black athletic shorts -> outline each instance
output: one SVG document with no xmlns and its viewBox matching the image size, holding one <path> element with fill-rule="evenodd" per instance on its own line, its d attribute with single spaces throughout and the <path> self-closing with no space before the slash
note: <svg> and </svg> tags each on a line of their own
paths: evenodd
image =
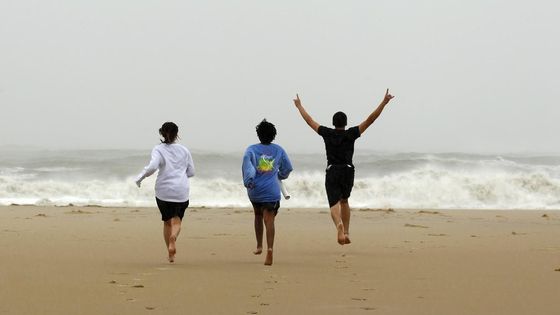
<svg viewBox="0 0 560 315">
<path fill-rule="evenodd" d="M 354 182 L 354 167 L 347 165 L 332 165 L 326 169 L 326 175 L 325 184 L 329 206 L 332 207 L 342 199 L 346 199 L 350 197 Z"/>
<path fill-rule="evenodd" d="M 189 205 L 189 201 L 183 202 L 175 202 L 165 201 L 161 200 L 156 197 L 156 201 L 162 217 L 162 221 L 167 221 L 174 217 L 178 216 L 181 220 L 184 216 L 185 211 Z"/>
<path fill-rule="evenodd" d="M 280 207 L 280 201 L 274 202 L 253 202 L 251 201 L 252 204 L 254 209 L 257 214 L 262 214 L 265 209 L 274 213 L 276 216 Z"/>
</svg>

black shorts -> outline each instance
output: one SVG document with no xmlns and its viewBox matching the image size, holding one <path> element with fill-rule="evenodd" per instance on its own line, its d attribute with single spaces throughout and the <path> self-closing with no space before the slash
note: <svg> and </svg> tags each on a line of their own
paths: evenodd
<svg viewBox="0 0 560 315">
<path fill-rule="evenodd" d="M 263 211 L 267 210 L 274 213 L 276 216 L 280 207 L 280 201 L 274 202 L 253 202 L 251 201 L 252 204 L 255 212 L 255 214 L 259 214 L 262 215 Z"/>
<path fill-rule="evenodd" d="M 353 167 L 346 165 L 331 165 L 326 171 L 326 175 L 325 184 L 329 206 L 331 207 L 338 203 L 342 199 L 349 199 L 353 186 L 354 182 L 354 174 L 355 172 Z"/>
<path fill-rule="evenodd" d="M 162 221 L 167 221 L 174 217 L 178 216 L 181 220 L 184 216 L 185 211 L 189 205 L 189 201 L 183 202 L 175 202 L 165 201 L 161 200 L 156 197 L 156 201 L 162 217 Z"/>
</svg>

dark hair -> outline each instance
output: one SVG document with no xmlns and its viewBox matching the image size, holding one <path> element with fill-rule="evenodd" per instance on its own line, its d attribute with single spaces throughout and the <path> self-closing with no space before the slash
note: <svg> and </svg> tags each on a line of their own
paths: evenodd
<svg viewBox="0 0 560 315">
<path fill-rule="evenodd" d="M 163 140 L 159 140 L 163 143 L 170 144 L 174 142 L 178 137 L 178 127 L 175 123 L 171 122 L 165 122 L 159 130 L 160 135 L 165 139 Z"/>
<path fill-rule="evenodd" d="M 259 139 L 262 144 L 270 144 L 275 138 L 277 132 L 275 126 L 271 123 L 263 119 L 256 127 L 256 131 Z"/>
<path fill-rule="evenodd" d="M 340 128 L 345 127 L 347 124 L 347 118 L 346 114 L 340 111 L 333 115 L 332 122 L 335 127 Z"/>
</svg>

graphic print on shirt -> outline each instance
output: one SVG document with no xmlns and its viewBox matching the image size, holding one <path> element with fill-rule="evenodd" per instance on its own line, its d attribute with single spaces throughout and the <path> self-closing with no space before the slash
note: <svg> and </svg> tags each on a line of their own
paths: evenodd
<svg viewBox="0 0 560 315">
<path fill-rule="evenodd" d="M 274 164 L 275 160 L 270 156 L 264 154 L 259 157 L 258 161 L 257 170 L 262 173 L 264 173 L 271 172 L 274 168 Z"/>
</svg>

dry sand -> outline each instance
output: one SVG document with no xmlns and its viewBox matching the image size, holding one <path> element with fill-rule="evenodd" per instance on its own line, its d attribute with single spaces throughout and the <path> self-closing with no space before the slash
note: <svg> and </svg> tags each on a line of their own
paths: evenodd
<svg viewBox="0 0 560 315">
<path fill-rule="evenodd" d="M 12 206 L 0 208 L 0 314 L 360 314 L 560 314 L 560 211 L 460 211 L 420 212 L 416 210 L 381 211 L 368 209 L 354 209 L 351 225 L 352 245 L 337 245 L 335 229 L 327 212 L 320 209 L 281 209 L 278 217 L 274 266 L 263 266 L 264 256 L 254 256 L 253 213 L 247 209 L 189 208 L 178 243 L 176 263 L 167 263 L 158 210 L 153 208 L 36 207 Z"/>
</svg>

